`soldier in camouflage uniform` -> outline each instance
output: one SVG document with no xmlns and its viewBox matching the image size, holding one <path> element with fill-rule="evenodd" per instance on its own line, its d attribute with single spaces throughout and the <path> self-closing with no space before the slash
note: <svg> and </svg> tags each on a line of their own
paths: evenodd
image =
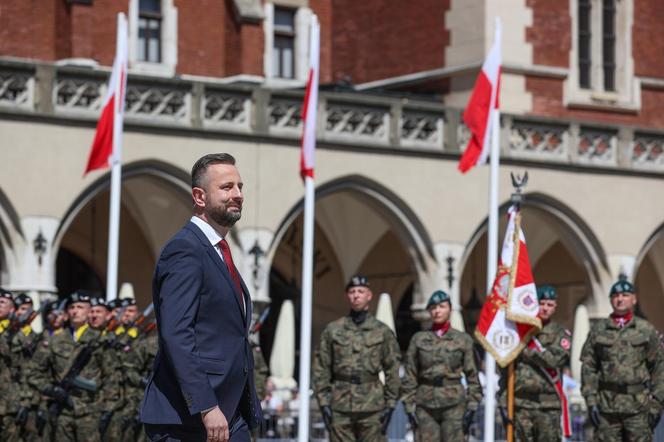
<svg viewBox="0 0 664 442">
<path fill-rule="evenodd" d="M 29 368 L 28 383 L 39 392 L 49 398 L 51 406 L 49 412 L 53 411 L 55 403 L 63 405 L 59 416 L 49 415 L 55 422 L 54 440 L 58 442 L 63 441 L 100 441 L 99 431 L 100 419 L 111 407 L 107 402 L 109 389 L 117 388 L 117 374 L 113 372 L 113 366 L 106 366 L 100 340 L 100 333 L 92 329 L 87 322 L 90 306 L 90 295 L 83 293 L 74 293 L 69 297 L 67 309 L 70 329 L 42 341 L 42 346 L 45 350 L 38 358 L 34 358 Z M 92 355 L 76 378 L 76 385 L 68 391 L 64 389 L 61 383 L 76 360 L 77 356 L 86 348 L 92 349 Z"/>
<path fill-rule="evenodd" d="M 10 328 L 10 317 L 13 317 L 15 310 L 12 293 L 0 288 L 0 434 L 3 440 L 13 441 L 18 439 L 18 433 L 16 430 L 15 419 L 17 408 L 16 398 L 19 396 L 18 388 L 18 384 L 13 381 L 12 374 L 12 367 L 13 363 L 9 346 Z"/>
<path fill-rule="evenodd" d="M 411 339 L 405 360 L 405 374 L 402 385 L 401 396 L 412 428 L 415 432 L 417 441 L 442 441 L 459 442 L 464 440 L 464 433 L 468 433 L 473 416 L 481 400 L 482 393 L 473 352 L 473 340 L 468 334 L 450 328 L 451 300 L 444 291 L 436 291 L 431 296 L 426 306 L 433 322 L 431 330 L 417 332 Z M 463 376 L 466 380 L 467 388 L 461 382 Z"/>
<path fill-rule="evenodd" d="M 154 362 L 158 349 L 158 335 L 156 331 L 144 333 L 137 341 L 125 360 L 124 365 L 124 371 L 126 374 L 126 383 L 131 393 L 128 394 L 127 401 L 128 409 L 131 409 L 131 413 L 127 413 L 127 417 L 124 422 L 126 429 L 123 438 L 124 441 L 132 441 L 136 440 L 141 441 L 146 440 L 145 434 L 142 430 L 142 426 L 139 419 L 139 407 L 144 395 L 144 391 L 152 372 Z"/>
<path fill-rule="evenodd" d="M 16 310 L 17 329 L 13 333 L 9 344 L 13 363 L 12 369 L 13 378 L 18 385 L 19 396 L 17 397 L 19 406 L 16 417 L 17 430 L 20 435 L 20 440 L 27 441 L 37 440 L 39 437 L 37 429 L 37 412 L 41 396 L 27 385 L 26 370 L 41 339 L 41 334 L 35 332 L 32 328 L 31 323 L 37 315 L 33 308 L 33 300 L 29 295 L 22 293 L 13 297 Z"/>
<path fill-rule="evenodd" d="M 539 302 L 539 316 L 543 326 L 540 332 L 532 338 L 532 344 L 525 348 L 514 362 L 515 378 L 515 423 L 516 435 L 519 440 L 546 442 L 558 442 L 562 440 L 561 410 L 561 401 L 556 391 L 555 383 L 561 379 L 563 367 L 569 364 L 571 341 L 571 332 L 561 325 L 551 320 L 557 308 L 557 292 L 552 286 L 545 285 L 538 287 L 537 294 Z M 506 371 L 501 378 L 501 390 L 504 391 L 507 377 Z"/>
<path fill-rule="evenodd" d="M 321 336 L 319 348 L 314 361 L 312 376 L 313 385 L 332 442 L 339 441 L 386 441 L 384 434 L 395 406 L 399 391 L 400 381 L 398 374 L 400 351 L 394 333 L 383 323 L 374 318 L 368 310 L 372 295 L 367 278 L 362 276 L 354 276 L 347 285 L 346 292 L 351 308 L 350 314 L 327 325 Z M 381 371 L 385 372 L 385 385 L 378 379 Z"/>
<path fill-rule="evenodd" d="M 260 346 L 256 343 L 252 343 L 251 345 L 254 361 L 254 377 L 256 392 L 260 400 L 264 400 L 266 393 L 266 384 L 269 374 L 269 369 L 261 350 Z"/>
<path fill-rule="evenodd" d="M 664 360 L 655 328 L 645 320 L 634 316 L 633 312 L 637 302 L 635 288 L 630 282 L 620 280 L 613 285 L 610 292 L 610 299 L 613 311 L 609 318 L 602 319 L 593 325 L 581 352 L 582 370 L 582 392 L 589 410 L 591 422 L 595 425 L 599 441 L 652 441 L 652 430 L 658 421 L 664 401 Z"/>
</svg>

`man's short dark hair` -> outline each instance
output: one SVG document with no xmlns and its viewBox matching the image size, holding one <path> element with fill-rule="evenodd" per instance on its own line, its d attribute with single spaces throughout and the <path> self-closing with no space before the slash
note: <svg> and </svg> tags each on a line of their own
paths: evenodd
<svg viewBox="0 0 664 442">
<path fill-rule="evenodd" d="M 208 154 L 198 159 L 192 168 L 191 175 L 191 182 L 192 188 L 197 187 L 202 187 L 202 181 L 208 166 L 215 164 L 226 164 L 235 165 L 235 158 L 231 155 L 227 153 L 216 153 L 212 154 Z"/>
</svg>

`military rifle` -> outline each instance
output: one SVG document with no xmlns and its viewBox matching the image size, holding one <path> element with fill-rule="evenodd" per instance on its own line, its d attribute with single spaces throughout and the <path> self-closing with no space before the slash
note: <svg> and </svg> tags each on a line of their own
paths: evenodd
<svg viewBox="0 0 664 442">
<path fill-rule="evenodd" d="M 70 392 L 75 388 L 86 391 L 92 392 L 96 392 L 97 386 L 95 382 L 81 377 L 80 374 L 91 359 L 97 343 L 95 340 L 82 347 L 71 366 L 61 381 L 55 385 L 47 388 L 44 394 L 54 399 L 48 408 L 50 420 L 55 421 L 65 407 L 71 409 L 73 408 L 73 403 L 70 396 Z"/>
</svg>

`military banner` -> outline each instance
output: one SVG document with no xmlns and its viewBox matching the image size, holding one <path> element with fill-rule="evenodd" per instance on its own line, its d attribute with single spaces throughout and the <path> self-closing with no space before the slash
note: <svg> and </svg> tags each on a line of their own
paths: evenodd
<svg viewBox="0 0 664 442">
<path fill-rule="evenodd" d="M 520 226 L 520 212 L 517 204 L 508 210 L 508 224 L 496 275 L 491 292 L 488 296 L 482 309 L 476 330 L 475 336 L 485 349 L 492 354 L 498 364 L 503 368 L 513 361 L 527 344 L 531 336 L 541 329 L 541 322 L 537 316 L 539 307 L 524 235 Z"/>
</svg>

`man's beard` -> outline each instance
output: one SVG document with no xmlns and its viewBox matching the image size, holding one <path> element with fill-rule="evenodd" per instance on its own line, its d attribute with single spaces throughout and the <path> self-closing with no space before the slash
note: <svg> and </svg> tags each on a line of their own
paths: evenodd
<svg viewBox="0 0 664 442">
<path fill-rule="evenodd" d="M 212 207 L 208 213 L 208 216 L 213 220 L 220 225 L 224 227 L 232 227 L 241 217 L 241 206 L 239 206 L 239 211 L 229 211 L 226 207 L 223 206 L 219 207 Z"/>
</svg>

